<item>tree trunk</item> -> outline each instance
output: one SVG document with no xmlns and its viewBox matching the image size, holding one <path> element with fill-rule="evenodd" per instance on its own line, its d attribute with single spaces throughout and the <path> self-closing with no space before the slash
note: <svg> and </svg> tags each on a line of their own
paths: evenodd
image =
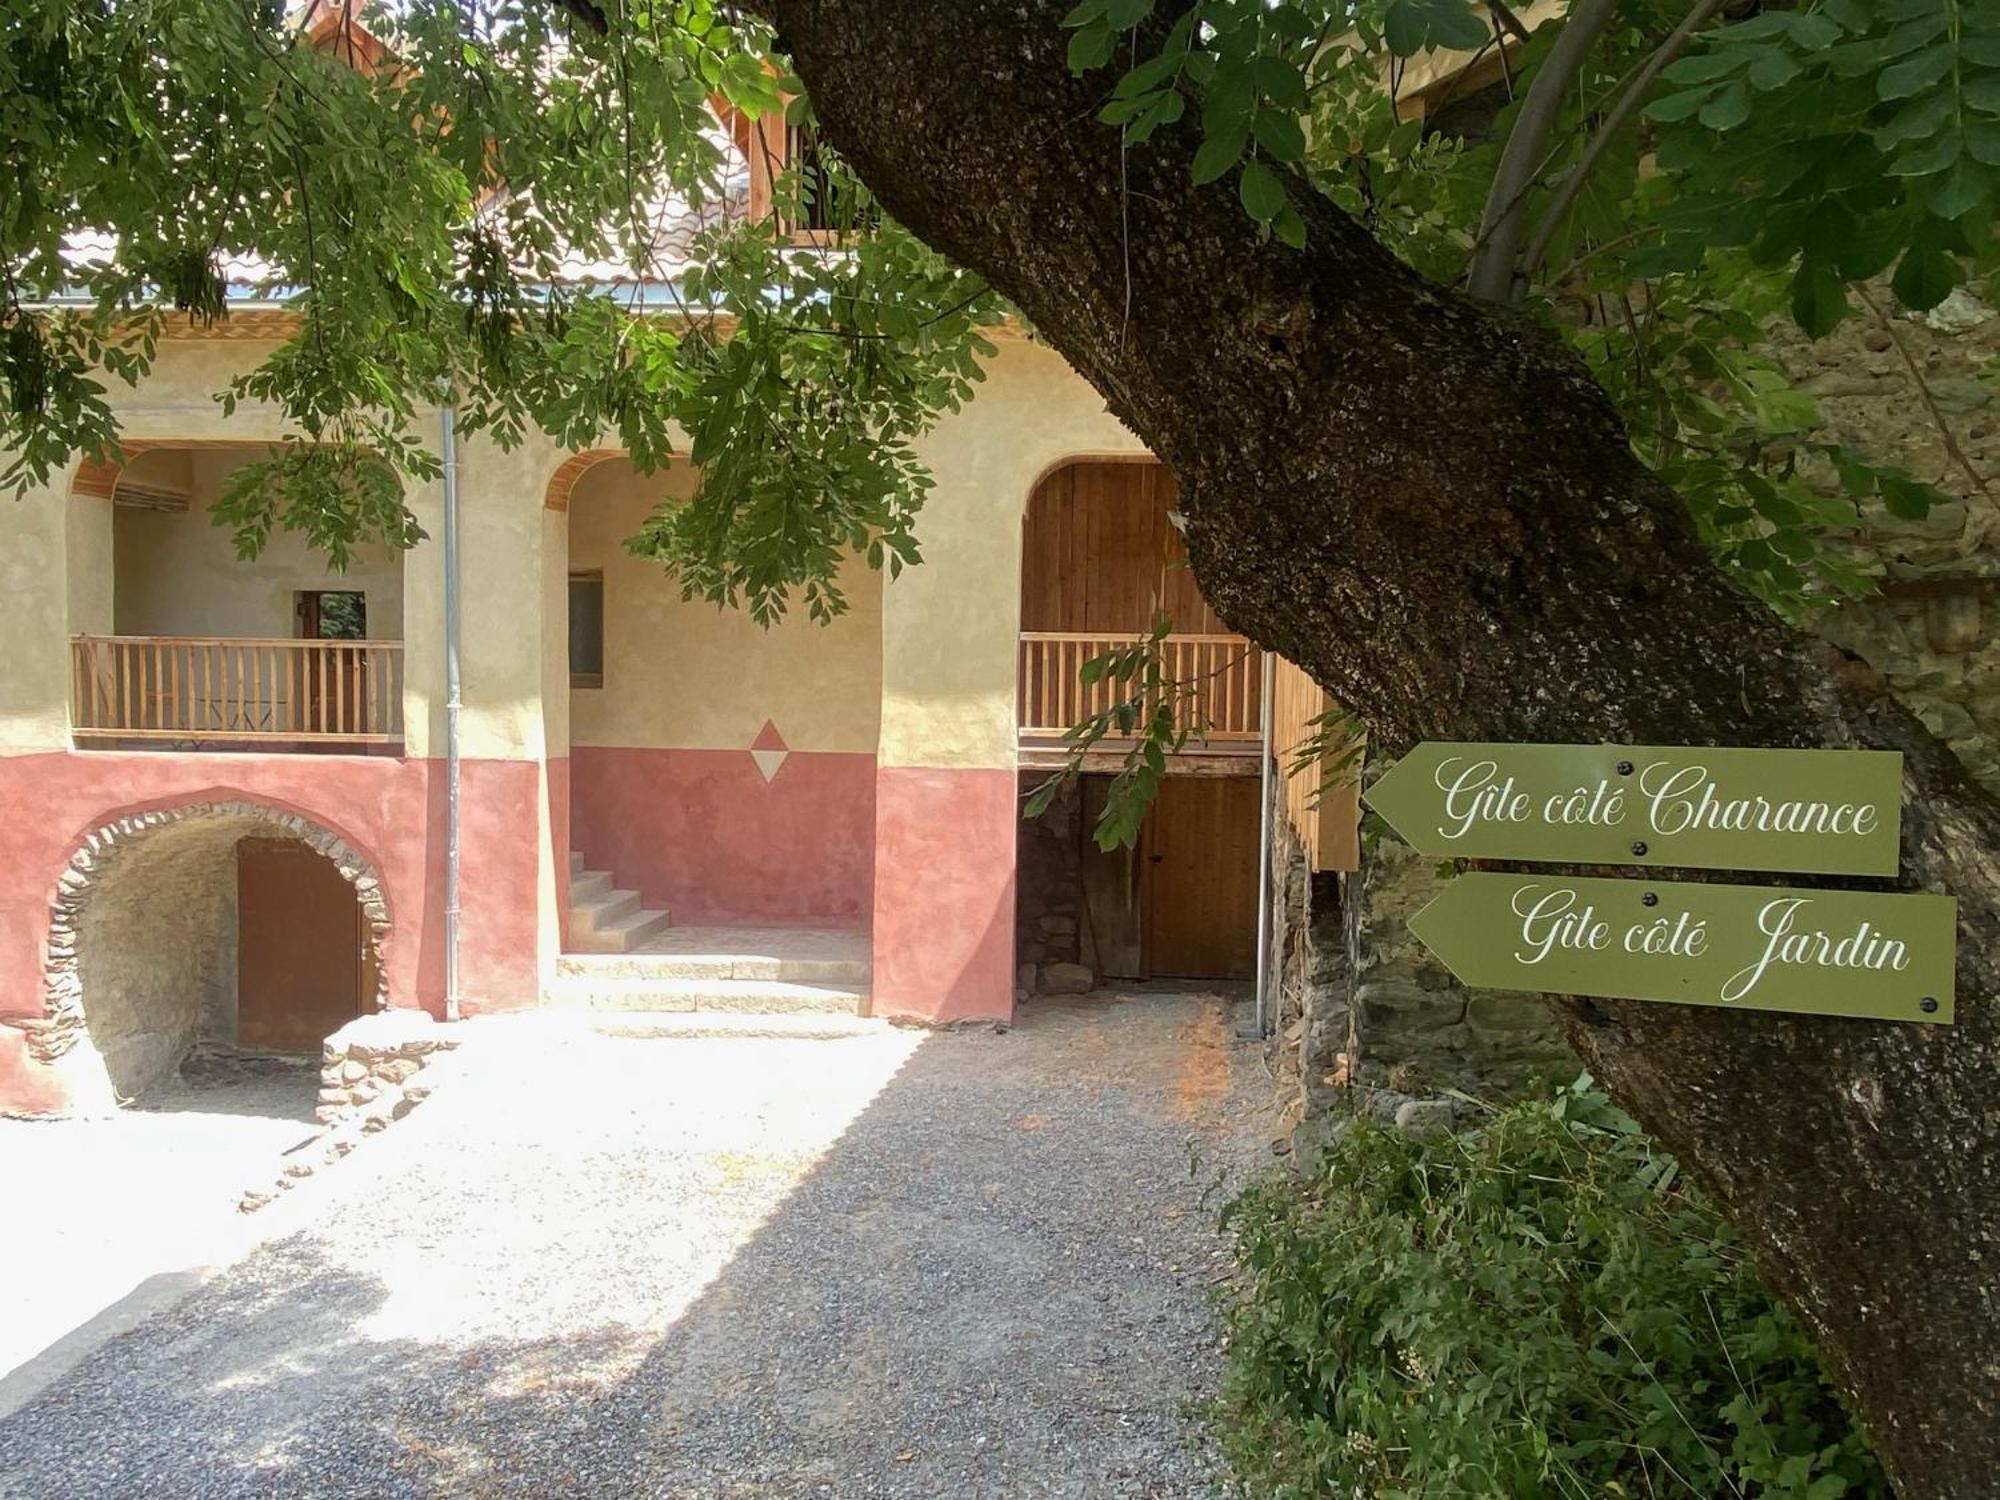
<svg viewBox="0 0 2000 1500">
<path fill-rule="evenodd" d="M 1611 405 L 1561 343 L 1521 319 L 1421 280 L 1324 199 L 1297 192 L 1309 230 L 1304 254 L 1262 240 L 1236 201 L 1234 178 L 1194 189 L 1188 170 L 1198 131 L 1187 121 L 1128 154 L 1095 116 L 1116 70 L 1073 79 L 1064 65 L 1063 0 L 763 0 L 830 136 L 895 216 L 932 246 L 990 279 L 1179 476 L 1196 577 L 1229 624 L 1308 668 L 1393 752 L 1421 738 L 1890 748 L 1905 754 L 1904 884 L 1959 897 L 1958 1023 L 1949 1027 L 1804 1018 L 1661 1004 L 1559 1001 L 1568 1035 L 1615 1096 L 1688 1163 L 1757 1248 L 1767 1273 L 1812 1330 L 1907 1500 L 1991 1494 L 2000 1470 L 2000 1059 L 1993 1006 L 2000 811 L 1866 669 L 1790 628 L 1716 570 L 1675 495 L 1635 460 Z"/>
</svg>

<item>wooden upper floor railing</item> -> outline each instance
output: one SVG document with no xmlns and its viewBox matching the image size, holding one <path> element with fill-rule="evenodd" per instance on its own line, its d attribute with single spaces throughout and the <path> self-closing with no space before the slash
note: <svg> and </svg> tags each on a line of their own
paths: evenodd
<svg viewBox="0 0 2000 1500">
<path fill-rule="evenodd" d="M 1023 736 L 1058 736 L 1077 723 L 1108 708 L 1131 693 L 1131 684 L 1106 677 L 1090 684 L 1080 681 L 1081 667 L 1092 658 L 1147 639 L 1140 633 L 1024 631 L 1020 636 L 1017 694 L 1018 724 Z M 1193 721 L 1204 729 L 1209 746 L 1258 742 L 1260 735 L 1262 668 L 1260 652 L 1243 637 L 1232 634 L 1179 634 L 1167 636 L 1162 643 L 1166 675 L 1192 692 Z M 1190 739 L 1190 748 L 1200 748 L 1198 734 Z"/>
<path fill-rule="evenodd" d="M 403 654 L 401 641 L 171 636 L 79 636 L 72 638 L 72 725 L 79 741 L 159 741 L 177 744 L 390 743 L 403 738 Z"/>
</svg>

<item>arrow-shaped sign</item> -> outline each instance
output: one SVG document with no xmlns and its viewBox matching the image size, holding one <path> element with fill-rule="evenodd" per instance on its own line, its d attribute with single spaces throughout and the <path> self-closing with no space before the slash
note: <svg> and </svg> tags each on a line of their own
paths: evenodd
<svg viewBox="0 0 2000 1500">
<path fill-rule="evenodd" d="M 1945 896 L 1477 872 L 1460 876 L 1410 921 L 1410 928 L 1467 986 L 1911 1021 L 1949 1022 L 1953 1017 L 1956 902 Z"/>
<path fill-rule="evenodd" d="M 1364 796 L 1409 844 L 1425 854 L 1481 859 L 1884 875 L 1897 873 L 1901 790 L 1901 754 L 1873 751 L 1592 746 L 1424 742 L 1402 757 Z"/>
</svg>

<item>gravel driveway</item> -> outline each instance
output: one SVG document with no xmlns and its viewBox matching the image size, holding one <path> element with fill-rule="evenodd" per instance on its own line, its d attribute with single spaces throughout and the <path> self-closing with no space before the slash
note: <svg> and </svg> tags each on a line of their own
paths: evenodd
<svg viewBox="0 0 2000 1500">
<path fill-rule="evenodd" d="M 888 1032 L 849 1040 L 612 1040 L 511 1020 L 459 1051 L 430 1102 L 279 1206 L 298 1227 L 96 1354 L 0 1426 L 0 1495 L 12 1497 L 663 1496 L 1193 1497 L 1218 1493 L 1186 1403 L 1206 1390 L 1217 1362 L 1208 1293 L 1226 1265 L 1213 1227 L 1219 1175 L 1238 1180 L 1264 1150 L 1268 1085 L 1254 1048 L 1233 1043 L 1228 1007 L 1211 997 L 1153 995 L 1036 1006 L 1009 1034 Z"/>
<path fill-rule="evenodd" d="M 0 1240 L 12 1258 L 9 1294 L 0 1307 L 0 1417 L 98 1343 L 174 1301 L 213 1268 L 240 1256 L 261 1227 L 236 1211 L 245 1188 L 268 1186 L 285 1165 L 285 1153 L 318 1133 L 312 1119 L 319 1076 L 313 1063 L 247 1056 L 196 1059 L 175 1079 L 113 1117 L 71 1121 L 0 1119 L 0 1201 L 6 1215 Z"/>
</svg>

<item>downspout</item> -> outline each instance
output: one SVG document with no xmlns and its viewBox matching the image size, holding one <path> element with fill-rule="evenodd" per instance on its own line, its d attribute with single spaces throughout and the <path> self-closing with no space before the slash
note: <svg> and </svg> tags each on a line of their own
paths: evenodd
<svg viewBox="0 0 2000 1500">
<path fill-rule="evenodd" d="M 442 548 L 443 554 L 446 715 L 446 793 L 444 925 L 445 1019 L 452 1022 L 461 1018 L 459 959 L 460 899 L 460 727 L 461 693 L 459 649 L 460 631 L 457 489 L 455 438 L 455 411 L 447 384 L 440 410 L 440 437 L 442 453 Z"/>
<path fill-rule="evenodd" d="M 1273 654 L 1267 650 L 1262 653 L 1262 679 L 1260 705 L 1260 798 L 1257 941 L 1255 976 L 1255 1038 L 1261 1041 L 1268 1033 L 1267 985 L 1269 968 L 1271 847 L 1272 843 L 1272 700 L 1274 680 Z"/>
</svg>

